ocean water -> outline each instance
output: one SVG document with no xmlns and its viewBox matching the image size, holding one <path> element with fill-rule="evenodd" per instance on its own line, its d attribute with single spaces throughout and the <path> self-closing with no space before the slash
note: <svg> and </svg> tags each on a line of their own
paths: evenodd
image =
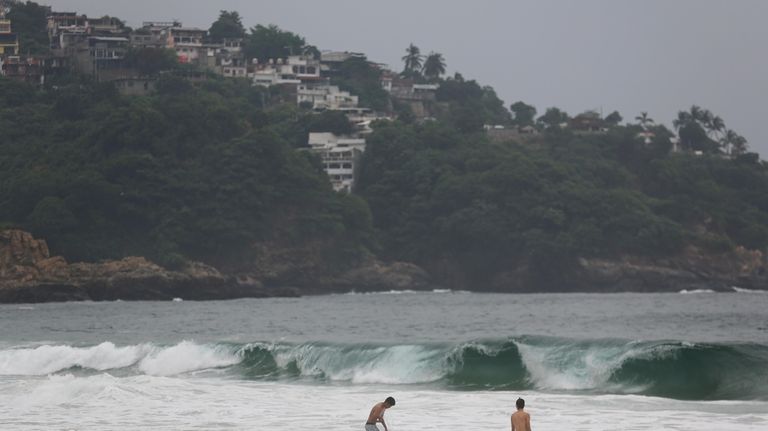
<svg viewBox="0 0 768 431">
<path fill-rule="evenodd" d="M 442 291 L 334 295 L 318 297 L 199 302 L 127 302 L 0 305 L 0 430 L 361 430 L 371 405 L 391 395 L 399 402 L 385 415 L 392 431 L 421 430 L 507 430 L 516 398 L 525 397 L 535 430 L 768 430 L 768 294 L 742 290 L 734 293 L 688 292 L 677 294 L 552 294 L 506 295 Z"/>
</svg>

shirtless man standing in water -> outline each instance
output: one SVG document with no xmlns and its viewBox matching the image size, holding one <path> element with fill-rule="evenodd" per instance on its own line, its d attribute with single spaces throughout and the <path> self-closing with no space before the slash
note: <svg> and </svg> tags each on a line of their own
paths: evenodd
<svg viewBox="0 0 768 431">
<path fill-rule="evenodd" d="M 395 405 L 395 399 L 392 397 L 387 397 L 385 401 L 378 403 L 372 408 L 368 418 L 365 425 L 365 431 L 379 431 L 375 423 L 381 422 L 384 427 L 384 431 L 389 431 L 383 417 L 384 414 L 387 409 Z"/>
<path fill-rule="evenodd" d="M 511 415 L 511 431 L 531 431 L 530 419 L 530 415 L 524 411 L 525 402 L 522 398 L 518 398 L 516 402 L 517 411 Z"/>
</svg>

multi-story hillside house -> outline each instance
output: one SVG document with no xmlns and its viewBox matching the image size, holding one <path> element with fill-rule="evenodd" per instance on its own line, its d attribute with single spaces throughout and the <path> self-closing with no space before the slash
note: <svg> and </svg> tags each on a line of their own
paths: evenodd
<svg viewBox="0 0 768 431">
<path fill-rule="evenodd" d="M 256 63 L 254 72 L 253 81 L 255 85 L 267 86 L 285 84 L 298 85 L 302 83 L 316 83 L 321 81 L 320 70 L 320 61 L 306 56 L 290 56 L 286 59 L 271 59 L 264 63 Z"/>
<path fill-rule="evenodd" d="M 603 133 L 608 131 L 608 125 L 598 112 L 588 111 L 577 115 L 568 121 L 568 127 L 578 133 Z"/>
<path fill-rule="evenodd" d="M 52 12 L 47 18 L 47 27 L 51 49 L 55 51 L 63 51 L 84 42 L 89 34 L 88 19 L 86 15 L 79 15 L 75 12 Z"/>
<path fill-rule="evenodd" d="M 203 49 L 206 54 L 205 57 L 199 57 L 197 64 L 215 73 L 226 77 L 237 78 L 246 78 L 250 77 L 249 68 L 251 72 L 254 68 L 249 65 L 242 50 L 243 38 L 236 38 L 234 39 L 225 39 L 219 43 L 207 43 L 203 44 Z"/>
<path fill-rule="evenodd" d="M 180 63 L 192 63 L 206 65 L 208 54 L 208 48 L 205 44 L 206 30 L 188 27 L 184 27 L 180 21 L 145 21 L 141 28 L 134 31 L 130 36 L 130 46 L 144 48 L 165 48 L 175 50 Z"/>
<path fill-rule="evenodd" d="M 35 84 L 43 84 L 44 72 L 42 61 L 36 58 L 24 58 L 17 56 L 8 56 L 4 58 L 0 64 L 0 69 L 5 77 L 19 81 Z"/>
<path fill-rule="evenodd" d="M 11 20 L 0 17 L 0 56 L 17 55 L 19 51 L 19 46 L 18 35 L 12 32 Z"/>
<path fill-rule="evenodd" d="M 88 38 L 88 47 L 87 51 L 80 51 L 79 56 L 79 63 L 81 67 L 89 68 L 92 75 L 98 81 L 111 80 L 123 77 L 127 73 L 124 62 L 125 56 L 129 47 L 129 39 L 125 37 L 112 37 L 94 36 Z"/>
<path fill-rule="evenodd" d="M 155 21 L 145 21 L 140 28 L 131 33 L 130 38 L 131 46 L 141 48 L 170 48 L 174 45 L 171 36 L 171 29 L 175 27 L 181 27 L 181 23 L 176 21 L 167 22 Z"/>
<path fill-rule="evenodd" d="M 342 64 L 346 61 L 354 58 L 366 60 L 365 54 L 351 52 L 329 51 L 323 51 L 320 58 L 321 66 L 321 75 L 324 77 L 330 77 L 338 75 L 340 72 Z"/>
<path fill-rule="evenodd" d="M 340 110 L 344 108 L 357 108 L 359 100 L 357 96 L 345 91 L 341 91 L 338 86 L 333 86 L 326 83 L 320 84 L 300 84 L 297 88 L 297 104 L 310 104 L 314 110 Z"/>
<path fill-rule="evenodd" d="M 87 20 L 88 24 L 89 34 L 100 36 L 119 36 L 128 37 L 129 33 L 125 27 L 122 21 L 114 17 L 105 16 L 100 18 L 91 18 Z"/>
<path fill-rule="evenodd" d="M 329 178 L 334 190 L 350 193 L 353 189 L 356 177 L 356 170 L 360 157 L 365 150 L 366 143 L 364 138 L 360 138 L 344 136 L 338 136 L 331 133 L 309 133 L 309 142 L 310 150 L 320 156 L 325 171 Z"/>
<path fill-rule="evenodd" d="M 197 63 L 200 58 L 204 56 L 207 52 L 203 53 L 203 43 L 208 31 L 196 28 L 178 27 L 170 27 L 171 46 L 168 48 L 173 48 L 177 52 L 178 58 L 180 63 Z"/>
</svg>

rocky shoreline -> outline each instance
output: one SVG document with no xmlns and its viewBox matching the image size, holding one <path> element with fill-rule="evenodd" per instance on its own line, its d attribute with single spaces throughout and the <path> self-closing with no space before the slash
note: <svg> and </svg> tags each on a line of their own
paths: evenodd
<svg viewBox="0 0 768 431">
<path fill-rule="evenodd" d="M 422 290 L 431 288 L 429 277 L 424 271 L 414 265 L 403 263 L 386 264 L 373 260 L 357 268 L 333 277 L 319 277 L 314 283 L 298 282 L 283 284 L 272 282 L 266 284 L 248 274 L 228 275 L 202 263 L 194 262 L 179 270 L 168 270 L 142 257 L 127 257 L 122 259 L 97 263 L 69 263 L 61 256 L 51 256 L 46 241 L 34 238 L 30 233 L 18 230 L 0 231 L 0 303 L 28 303 L 69 301 L 168 300 L 179 298 L 186 300 L 218 300 L 242 298 L 286 297 L 353 291 L 398 290 Z"/>
<path fill-rule="evenodd" d="M 676 292 L 687 290 L 733 291 L 734 286 L 747 289 L 768 290 L 768 267 L 765 256 L 758 251 L 739 249 L 724 255 L 710 256 L 692 248 L 674 259 L 655 261 L 627 258 L 614 260 L 596 259 L 580 259 L 579 264 L 567 281 L 552 285 L 531 278 L 525 268 L 517 268 L 495 276 L 489 284 L 480 289 L 470 289 L 446 270 L 441 279 L 410 263 L 385 263 L 372 259 L 342 274 L 311 276 L 289 282 L 272 279 L 264 282 L 248 274 L 228 275 L 202 263 L 191 263 L 181 270 L 168 270 L 141 257 L 127 257 L 119 260 L 96 263 L 69 263 L 61 256 L 51 256 L 46 242 L 20 230 L 0 230 L 0 303 L 27 303 L 69 301 L 159 300 L 216 300 L 242 298 L 288 297 L 356 291 L 427 290 L 442 286 L 456 289 L 514 293 L 537 292 Z"/>
</svg>

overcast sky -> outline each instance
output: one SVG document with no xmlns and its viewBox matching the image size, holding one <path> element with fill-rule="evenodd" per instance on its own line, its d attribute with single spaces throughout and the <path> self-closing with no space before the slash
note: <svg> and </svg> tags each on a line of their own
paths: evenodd
<svg viewBox="0 0 768 431">
<path fill-rule="evenodd" d="M 181 20 L 185 26 L 208 28 L 222 9 L 239 11 L 247 28 L 259 24 L 273 24 L 297 33 L 321 49 L 364 52 L 370 60 L 385 63 L 397 71 L 403 67 L 400 59 L 411 41 L 424 53 L 439 52 L 445 57 L 450 75 L 459 70 L 466 78 L 494 87 L 507 106 L 519 99 L 535 105 L 540 113 L 552 105 L 574 114 L 591 109 L 608 113 L 616 109 L 629 121 L 643 111 L 658 122 L 670 124 L 677 111 L 697 104 L 723 117 L 726 125 L 748 138 L 752 150 L 768 158 L 768 0 L 492 0 L 456 1 L 396 0 L 381 1 L 359 0 L 220 0 L 215 2 L 190 0 L 36 0 L 53 6 L 56 11 L 75 11 L 89 15 L 114 15 L 137 27 L 144 20 Z"/>
</svg>

